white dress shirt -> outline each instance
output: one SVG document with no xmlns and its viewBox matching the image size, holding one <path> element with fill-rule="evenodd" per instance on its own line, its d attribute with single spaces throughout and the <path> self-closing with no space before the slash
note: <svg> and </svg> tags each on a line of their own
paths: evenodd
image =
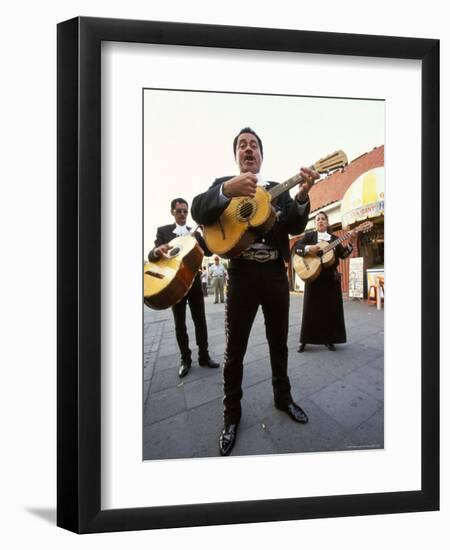
<svg viewBox="0 0 450 550">
<path fill-rule="evenodd" d="M 186 225 L 180 226 L 182 225 L 175 224 L 176 226 L 174 230 L 173 229 L 173 233 L 179 236 L 185 235 L 189 233 L 189 230 L 188 230 Z"/>
<path fill-rule="evenodd" d="M 318 241 L 330 241 L 331 237 L 331 236 L 329 233 L 325 232 L 318 232 Z"/>
</svg>

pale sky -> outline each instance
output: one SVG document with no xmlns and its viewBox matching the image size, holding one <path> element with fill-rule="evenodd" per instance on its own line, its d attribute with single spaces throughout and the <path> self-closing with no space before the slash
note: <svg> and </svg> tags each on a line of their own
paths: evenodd
<svg viewBox="0 0 450 550">
<path fill-rule="evenodd" d="M 153 246 L 157 227 L 174 222 L 170 212 L 170 203 L 173 198 L 184 197 L 191 206 L 194 195 L 206 190 L 217 177 L 237 174 L 238 170 L 233 156 L 232 144 L 235 136 L 244 126 L 250 126 L 257 132 L 263 143 L 264 156 L 261 173 L 264 179 L 281 182 L 298 172 L 302 165 L 308 166 L 335 150 L 342 149 L 350 161 L 385 142 L 385 101 L 365 99 L 341 99 L 317 97 L 302 97 L 160 90 L 144 90 L 144 257 Z M 193 219 L 189 216 L 187 225 L 194 225 Z M 295 187 L 290 194 L 297 192 Z"/>
</svg>

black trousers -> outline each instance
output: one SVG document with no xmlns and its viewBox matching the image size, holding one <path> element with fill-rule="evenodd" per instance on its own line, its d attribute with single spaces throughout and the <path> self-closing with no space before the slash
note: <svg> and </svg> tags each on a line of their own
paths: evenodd
<svg viewBox="0 0 450 550">
<path fill-rule="evenodd" d="M 188 303 L 195 329 L 196 342 L 198 347 L 199 359 L 208 359 L 208 343 L 203 291 L 199 274 L 194 280 L 192 287 L 183 299 L 172 307 L 175 324 L 176 339 L 180 350 L 182 361 L 189 363 L 191 362 L 191 351 L 189 347 L 189 339 L 186 326 L 186 307 Z"/>
<path fill-rule="evenodd" d="M 291 388 L 287 372 L 288 354 L 287 343 L 289 316 L 289 287 L 285 267 L 281 259 L 262 263 L 251 260 L 235 259 L 230 262 L 228 289 L 226 307 L 226 347 L 224 361 L 224 425 L 240 422 L 241 408 L 243 369 L 243 362 L 253 321 L 260 305 L 264 316 L 266 333 L 269 349 L 272 373 L 272 382 L 275 405 L 284 406 L 292 401 L 290 390 Z"/>
</svg>

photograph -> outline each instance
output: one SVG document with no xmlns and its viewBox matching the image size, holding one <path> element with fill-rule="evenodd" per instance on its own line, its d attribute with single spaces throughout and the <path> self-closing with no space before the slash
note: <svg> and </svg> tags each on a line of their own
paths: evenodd
<svg viewBox="0 0 450 550">
<path fill-rule="evenodd" d="M 144 88 L 142 92 L 143 242 L 143 460 L 178 459 L 339 451 L 384 450 L 384 321 L 385 101 L 381 98 L 322 97 L 294 95 Z"/>
</svg>

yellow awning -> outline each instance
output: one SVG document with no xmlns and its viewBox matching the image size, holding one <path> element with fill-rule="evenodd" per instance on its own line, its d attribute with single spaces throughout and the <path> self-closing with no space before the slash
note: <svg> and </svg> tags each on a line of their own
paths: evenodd
<svg viewBox="0 0 450 550">
<path fill-rule="evenodd" d="M 384 167 L 379 167 L 371 170 L 364 173 L 355 180 L 347 190 L 341 202 L 342 227 L 347 227 L 354 222 L 384 215 Z"/>
</svg>

